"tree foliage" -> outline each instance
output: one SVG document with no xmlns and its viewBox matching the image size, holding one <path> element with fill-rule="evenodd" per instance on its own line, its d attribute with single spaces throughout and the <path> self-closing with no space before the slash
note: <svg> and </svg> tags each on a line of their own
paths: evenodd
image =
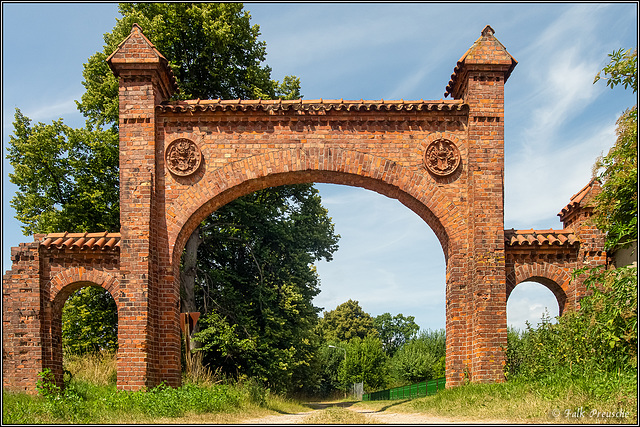
<svg viewBox="0 0 640 427">
<path fill-rule="evenodd" d="M 241 373 L 258 378 L 276 390 L 302 388 L 307 378 L 319 342 L 314 334 L 319 310 L 311 302 L 319 292 L 319 281 L 313 263 L 321 259 L 330 260 L 337 247 L 338 236 L 315 188 L 310 183 L 265 189 L 245 196 L 221 208 L 203 223 L 202 233 L 207 235 L 198 249 L 198 272 L 196 276 L 196 300 L 203 313 L 207 313 L 206 328 L 196 335 L 203 343 L 207 362 L 229 374 Z M 206 340 L 217 330 L 225 331 L 229 337 L 228 342 L 237 343 L 229 350 L 227 343 L 220 342 L 214 345 Z"/>
<path fill-rule="evenodd" d="M 637 49 L 629 49 L 625 51 L 621 48 L 609 54 L 610 60 L 609 64 L 604 67 L 595 77 L 594 84 L 602 78 L 606 79 L 606 85 L 613 88 L 621 83 L 626 90 L 630 86 L 635 94 L 637 90 Z"/>
<path fill-rule="evenodd" d="M 637 240 L 637 217 L 638 189 L 637 173 L 638 169 L 637 158 L 637 105 L 624 112 L 617 122 L 617 140 L 606 156 L 597 159 L 594 168 L 594 173 L 602 184 L 602 191 L 596 198 L 594 221 L 597 226 L 606 233 L 606 250 L 613 250 Z M 623 53 L 621 49 L 609 55 L 611 59 L 610 63 L 601 72 L 607 80 L 607 85 L 613 87 L 621 83 L 626 88 L 630 86 L 635 94 L 637 90 L 637 50 L 628 50 Z M 596 77 L 597 82 L 600 77 L 600 72 Z"/>
<path fill-rule="evenodd" d="M 407 384 L 443 377 L 445 373 L 446 342 L 444 329 L 435 331 L 423 331 L 418 337 L 411 340 L 402 346 L 395 354 L 392 359 L 393 376 L 400 382 Z"/>
<path fill-rule="evenodd" d="M 377 336 L 377 331 L 373 323 L 373 318 L 361 308 L 358 302 L 350 299 L 347 301 L 337 306 L 335 310 L 324 312 L 323 317 L 320 321 L 319 329 L 324 340 L 328 341 L 347 342 L 356 337 L 363 339 L 369 336 Z"/>
<path fill-rule="evenodd" d="M 345 386 L 355 383 L 363 382 L 364 390 L 376 390 L 386 387 L 389 378 L 387 367 L 387 357 L 383 349 L 382 341 L 373 335 L 369 335 L 363 338 L 357 336 L 353 338 L 347 343 L 343 344 L 346 351 L 346 356 L 340 368 L 338 377 L 341 383 Z"/>
<path fill-rule="evenodd" d="M 637 106 L 634 106 L 623 114 L 617 121 L 617 140 L 606 156 L 600 158 L 596 161 L 595 168 L 598 177 L 602 184 L 602 192 L 597 195 L 594 213 L 595 224 L 606 233 L 606 242 L 605 249 L 614 250 L 636 240 L 638 236 L 637 213 L 638 196 L 637 161 Z"/>
<path fill-rule="evenodd" d="M 373 320 L 373 324 L 376 329 L 381 340 L 386 353 L 391 357 L 400 348 L 412 339 L 418 331 L 419 327 L 415 322 L 415 316 L 409 316 L 405 317 L 402 313 L 392 316 L 389 312 L 376 316 Z"/>
<path fill-rule="evenodd" d="M 38 123 L 34 125 L 17 108 L 14 124 L 14 133 L 10 137 L 7 156 L 15 171 L 9 174 L 10 181 L 17 185 L 18 189 L 11 202 L 24 234 L 43 233 L 66 231 L 90 232 L 119 229 L 118 164 L 118 138 L 113 133 L 70 128 L 60 119 L 49 125 Z"/>
<path fill-rule="evenodd" d="M 117 308 L 113 297 L 105 290 L 96 286 L 88 286 L 77 291 L 66 301 L 62 316 L 62 339 L 65 353 L 73 354 L 96 353 L 105 350 L 110 352 L 116 350 L 118 345 L 117 338 Z"/>
</svg>

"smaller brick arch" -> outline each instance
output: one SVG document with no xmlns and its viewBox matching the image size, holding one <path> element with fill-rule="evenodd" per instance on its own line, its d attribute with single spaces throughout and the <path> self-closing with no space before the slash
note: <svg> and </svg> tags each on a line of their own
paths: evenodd
<svg viewBox="0 0 640 427">
<path fill-rule="evenodd" d="M 45 358 L 48 362 L 58 384 L 63 384 L 63 360 L 62 337 L 62 309 L 68 298 L 77 290 L 89 286 L 97 286 L 102 288 L 110 294 L 115 301 L 118 312 L 120 311 L 119 294 L 120 282 L 112 273 L 89 267 L 72 267 L 56 273 L 49 283 L 49 305 L 44 311 L 44 324 L 49 343 L 45 348 L 45 353 L 49 351 Z"/>
<path fill-rule="evenodd" d="M 111 294 L 119 310 L 120 307 L 119 302 L 119 289 L 120 285 L 119 281 L 115 276 L 108 272 L 93 268 L 79 267 L 73 267 L 56 274 L 50 281 L 50 295 L 49 299 L 54 307 L 62 308 L 69 296 L 79 289 L 86 286 L 97 286 L 101 287 Z"/>
<path fill-rule="evenodd" d="M 519 284 L 526 281 L 531 281 L 539 283 L 549 289 L 555 295 L 559 308 L 559 314 L 562 315 L 564 309 L 567 301 L 567 296 L 570 291 L 570 287 L 571 278 L 570 274 L 564 269 L 548 263 L 535 263 L 516 266 L 507 278 L 506 297 L 507 301 L 513 290 Z"/>
</svg>

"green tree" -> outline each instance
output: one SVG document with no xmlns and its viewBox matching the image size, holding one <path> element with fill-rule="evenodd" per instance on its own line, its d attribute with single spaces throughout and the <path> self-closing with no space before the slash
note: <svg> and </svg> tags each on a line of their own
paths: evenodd
<svg viewBox="0 0 640 427">
<path fill-rule="evenodd" d="M 337 306 L 335 310 L 324 312 L 323 317 L 320 321 L 319 327 L 323 340 L 330 341 L 347 342 L 356 337 L 363 339 L 369 336 L 377 336 L 377 331 L 373 323 L 373 318 L 361 308 L 358 301 L 350 300 Z"/>
<path fill-rule="evenodd" d="M 88 286 L 77 291 L 65 302 L 65 308 L 62 313 L 62 339 L 65 353 L 73 354 L 96 353 L 102 350 L 113 351 L 117 350 L 117 309 L 113 297 L 104 289 L 94 286 Z"/>
<path fill-rule="evenodd" d="M 16 211 L 16 217 L 22 224 L 23 234 L 44 233 L 66 231 L 88 232 L 119 229 L 118 162 L 118 136 L 114 133 L 70 128 L 60 119 L 49 125 L 39 123 L 32 125 L 30 119 L 17 110 L 15 116 L 14 131 L 9 140 L 7 157 L 15 170 L 9 174 L 10 181 L 19 187 L 10 204 Z"/>
<path fill-rule="evenodd" d="M 387 357 L 384 351 L 381 340 L 375 336 L 369 335 L 364 338 L 356 337 L 351 339 L 348 344 L 343 344 L 346 350 L 346 356 L 340 367 L 339 375 L 339 379 L 345 389 L 354 383 L 364 382 L 364 389 L 370 391 L 384 388 L 388 382 Z"/>
<path fill-rule="evenodd" d="M 393 316 L 389 313 L 384 313 L 373 318 L 373 324 L 376 329 L 381 340 L 386 353 L 391 357 L 400 348 L 414 337 L 420 328 L 415 322 L 415 316 L 409 316 L 405 317 L 402 313 Z"/>
<path fill-rule="evenodd" d="M 637 217 L 638 189 L 637 173 L 638 169 L 637 158 L 637 105 L 625 111 L 617 121 L 617 140 L 606 156 L 597 159 L 594 168 L 594 173 L 602 185 L 602 192 L 596 196 L 594 214 L 595 224 L 606 233 L 606 250 L 615 250 L 637 240 Z M 608 86 L 613 87 L 619 84 L 623 84 L 625 88 L 631 86 L 633 93 L 637 92 L 637 50 L 628 50 L 624 52 L 621 49 L 610 54 L 610 62 L 596 77 L 594 83 L 600 79 L 600 74 L 603 74 Z"/>
<path fill-rule="evenodd" d="M 317 375 L 317 385 L 315 389 L 311 390 L 313 394 L 322 397 L 330 396 L 335 390 L 345 390 L 339 378 L 340 369 L 346 357 L 346 349 L 343 343 L 332 341 L 324 342 L 316 352 L 317 355 L 315 361 L 316 363 L 314 367 Z"/>
<path fill-rule="evenodd" d="M 395 354 L 391 361 L 392 370 L 393 374 L 397 381 L 408 384 L 443 377 L 445 373 L 446 339 L 444 330 L 437 330 L 435 331 L 422 331 L 418 337 L 413 339 L 400 348 Z"/>
<path fill-rule="evenodd" d="M 293 391 L 302 388 L 312 375 L 309 368 L 319 342 L 314 335 L 319 309 L 312 304 L 312 300 L 319 292 L 319 279 L 312 263 L 321 259 L 331 260 L 339 238 L 334 233 L 334 227 L 321 203 L 318 192 L 310 183 L 265 189 L 245 196 L 219 209 L 202 224 L 203 242 L 199 247 L 195 297 L 198 305 L 214 319 L 208 319 L 208 327 L 196 335 L 205 345 L 206 361 L 232 375 L 238 372 L 261 379 L 272 389 Z M 221 329 L 224 322 L 233 328 L 233 342 L 252 342 L 251 346 L 235 346 L 235 351 L 226 350 L 227 342 L 212 346 L 206 343 L 210 327 Z"/>
<path fill-rule="evenodd" d="M 259 26 L 250 24 L 250 17 L 241 4 L 205 3 L 123 3 L 118 6 L 123 19 L 118 19 L 112 32 L 105 34 L 103 50 L 90 57 L 83 70 L 85 93 L 77 104 L 79 109 L 87 119 L 85 129 L 73 129 L 63 124 L 62 119 L 48 125 L 40 123 L 34 125 L 17 109 L 8 157 L 15 171 L 9 178 L 19 189 L 10 204 L 15 208 L 25 234 L 67 231 L 119 230 L 118 123 L 118 82 L 104 61 L 129 33 L 133 23 L 139 23 L 146 35 L 167 58 L 181 86 L 180 98 L 277 97 L 295 98 L 300 96 L 300 82 L 296 77 L 286 76 L 282 84 L 270 78 L 271 68 L 262 65 L 266 54 L 266 44 L 258 40 Z"/>
</svg>

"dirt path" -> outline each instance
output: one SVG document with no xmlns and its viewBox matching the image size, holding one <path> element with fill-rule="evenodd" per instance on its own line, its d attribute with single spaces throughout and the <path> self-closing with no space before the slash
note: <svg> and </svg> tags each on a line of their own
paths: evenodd
<svg viewBox="0 0 640 427">
<path fill-rule="evenodd" d="M 272 415 L 264 417 L 244 420 L 241 424 L 304 424 L 307 417 L 317 411 L 321 411 L 331 406 L 337 405 L 344 407 L 349 410 L 363 414 L 375 424 L 510 424 L 510 421 L 500 420 L 458 420 L 421 413 L 416 413 L 394 412 L 388 409 L 381 412 L 364 408 L 358 408 L 341 404 L 308 404 L 312 408 L 310 411 L 293 414 Z"/>
<path fill-rule="evenodd" d="M 239 423 L 246 424 L 302 424 L 305 418 L 314 411 L 310 411 L 308 412 L 304 412 L 293 414 L 284 414 L 272 415 L 259 418 L 249 419 L 244 420 Z"/>
<path fill-rule="evenodd" d="M 361 408 L 355 408 L 351 407 L 347 409 L 363 414 L 372 419 L 373 423 L 388 424 L 486 424 L 509 424 L 510 422 L 503 420 L 458 420 L 421 413 L 416 413 L 394 412 L 387 410 L 380 412 L 373 410 Z"/>
</svg>

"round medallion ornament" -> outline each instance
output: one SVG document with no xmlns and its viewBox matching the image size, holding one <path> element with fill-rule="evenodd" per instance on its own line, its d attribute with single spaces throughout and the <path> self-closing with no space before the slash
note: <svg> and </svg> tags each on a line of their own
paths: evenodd
<svg viewBox="0 0 640 427">
<path fill-rule="evenodd" d="M 171 173 L 180 176 L 187 176 L 192 174 L 199 168 L 201 161 L 201 152 L 197 145 L 191 140 L 184 138 L 179 138 L 170 143 L 166 150 L 165 156 L 167 167 Z"/>
<path fill-rule="evenodd" d="M 432 173 L 439 176 L 447 176 L 453 173 L 458 167 L 460 163 L 461 157 L 459 150 L 455 144 L 450 140 L 441 138 L 434 141 L 427 147 L 424 158 L 427 169 Z"/>
</svg>

